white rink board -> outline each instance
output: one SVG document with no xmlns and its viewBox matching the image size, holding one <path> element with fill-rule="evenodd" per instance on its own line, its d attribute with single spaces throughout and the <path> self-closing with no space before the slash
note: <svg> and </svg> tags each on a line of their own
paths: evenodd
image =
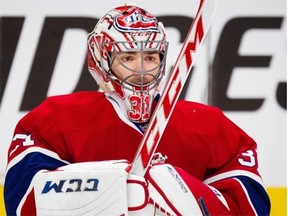
<svg viewBox="0 0 288 216">
<path fill-rule="evenodd" d="M 277 18 L 281 20 L 281 26 L 272 28 L 265 26 L 246 30 L 240 37 L 240 43 L 237 51 L 239 56 L 270 56 L 269 65 L 265 66 L 235 66 L 228 83 L 227 96 L 231 99 L 241 98 L 246 99 L 260 98 L 264 101 L 259 108 L 249 111 L 245 110 L 225 111 L 228 116 L 258 142 L 258 148 L 260 171 L 267 186 L 285 186 L 287 171 L 286 108 L 281 107 L 276 98 L 277 87 L 280 82 L 287 83 L 286 52 L 286 15 L 286 0 L 281 0 L 219 0 L 210 32 L 201 50 L 200 56 L 195 63 L 192 77 L 187 90 L 186 99 L 205 103 L 209 102 L 211 78 L 209 69 L 213 61 L 226 25 L 235 19 L 250 18 Z M 126 1 L 97 0 L 93 1 L 84 0 L 67 1 L 69 0 L 7 1 L 0 0 L 0 17 L 24 17 L 24 22 L 16 48 L 10 70 L 4 73 L 10 73 L 5 86 L 1 81 L 1 88 L 4 90 L 0 106 L 0 131 L 1 143 L 0 174 L 4 175 L 7 158 L 6 154 L 16 123 L 27 112 L 20 109 L 24 93 L 29 81 L 29 76 L 45 20 L 52 17 L 94 18 L 98 19 L 110 9 Z M 83 64 L 86 59 L 86 44 L 87 32 L 79 28 L 70 28 L 65 31 L 47 92 L 47 96 L 70 93 L 78 83 Z M 197 2 L 189 0 L 176 0 L 172 1 L 156 0 L 132 1 L 145 8 L 150 12 L 158 16 L 184 16 L 193 18 Z M 167 27 L 168 39 L 170 43 L 168 57 L 168 68 L 172 67 L 181 46 L 180 39 L 180 33 L 177 28 Z M 230 32 L 232 40 L 238 36 Z M 226 44 L 228 49 L 231 44 Z M 226 58 L 227 63 L 231 60 Z"/>
</svg>

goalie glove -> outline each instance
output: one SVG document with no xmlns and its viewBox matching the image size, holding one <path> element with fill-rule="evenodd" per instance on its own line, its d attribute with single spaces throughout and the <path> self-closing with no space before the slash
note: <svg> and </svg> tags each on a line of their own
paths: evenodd
<svg viewBox="0 0 288 216">
<path fill-rule="evenodd" d="M 203 215 L 197 201 L 189 189 L 185 182 L 174 168 L 174 167 L 168 164 L 160 164 L 158 165 L 154 165 L 149 168 L 146 175 L 146 179 L 148 183 L 148 188 L 150 196 L 150 203 L 153 203 L 158 209 L 158 215 L 161 215 L 160 211 L 164 215 Z"/>
<path fill-rule="evenodd" d="M 161 163 L 150 166 L 148 169 L 145 177 L 148 184 L 149 198 L 149 202 L 155 205 L 157 209 L 156 215 L 193 215 L 195 216 L 202 215 L 206 216 L 211 215 L 229 215 L 229 211 L 227 203 L 221 193 L 216 189 L 206 185 L 179 168 L 174 168 L 172 165 Z"/>
<path fill-rule="evenodd" d="M 90 162 L 80 163 L 76 163 L 61 167 L 54 171 L 42 171 L 37 173 L 33 180 L 34 188 L 35 202 L 37 215 L 55 215 L 87 215 L 116 215 L 131 215 L 152 215 L 151 212 L 154 212 L 154 206 L 147 208 L 148 200 L 148 193 L 146 180 L 143 177 L 127 174 L 131 167 L 127 160 L 117 160 L 113 161 Z"/>
</svg>

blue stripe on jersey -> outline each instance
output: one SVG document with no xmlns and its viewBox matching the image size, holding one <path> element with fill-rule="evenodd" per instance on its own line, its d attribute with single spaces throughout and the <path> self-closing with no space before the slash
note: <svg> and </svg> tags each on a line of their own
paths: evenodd
<svg viewBox="0 0 288 216">
<path fill-rule="evenodd" d="M 269 197 L 266 191 L 261 184 L 260 184 L 254 180 L 246 176 L 234 176 L 239 180 L 240 180 L 245 187 L 247 191 L 253 206 L 257 213 L 257 215 L 269 215 L 270 213 L 271 204 L 270 201 Z"/>
<path fill-rule="evenodd" d="M 34 152 L 28 154 L 19 162 L 8 170 L 5 180 L 4 191 L 4 195 L 6 210 L 7 215 L 16 215 L 16 212 L 18 205 L 28 189 L 32 179 L 37 172 L 44 169 L 50 170 L 54 170 L 57 168 L 66 164 L 54 158 L 52 158 L 39 152 Z"/>
</svg>

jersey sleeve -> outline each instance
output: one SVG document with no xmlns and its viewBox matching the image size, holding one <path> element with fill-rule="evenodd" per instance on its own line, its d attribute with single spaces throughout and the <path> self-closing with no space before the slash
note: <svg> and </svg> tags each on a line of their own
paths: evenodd
<svg viewBox="0 0 288 216">
<path fill-rule="evenodd" d="M 68 162 L 62 159 L 56 152 L 51 143 L 46 143 L 41 135 L 49 130 L 53 130 L 49 121 L 53 121 L 49 115 L 51 112 L 50 108 L 44 104 L 32 111 L 19 121 L 15 129 L 12 141 L 8 153 L 8 164 L 6 169 L 6 173 L 4 187 L 4 196 L 7 215 L 36 215 L 32 181 L 33 183 L 33 178 L 36 173 L 41 170 L 54 170 L 60 166 L 68 164 Z M 44 115 L 39 115 L 39 112 L 44 113 Z M 36 128 L 41 128 L 40 130 Z"/>
<path fill-rule="evenodd" d="M 258 166 L 257 143 L 246 133 L 223 114 L 221 113 L 218 130 L 217 145 L 214 149 L 214 153 L 220 155 L 215 158 L 215 163 L 222 164 L 216 169 L 208 171 L 204 183 L 208 184 L 219 190 L 228 202 L 231 210 L 232 215 L 269 215 L 270 209 L 270 201 L 260 174 L 258 171 Z M 226 158 L 224 163 L 222 162 L 222 158 Z"/>
</svg>

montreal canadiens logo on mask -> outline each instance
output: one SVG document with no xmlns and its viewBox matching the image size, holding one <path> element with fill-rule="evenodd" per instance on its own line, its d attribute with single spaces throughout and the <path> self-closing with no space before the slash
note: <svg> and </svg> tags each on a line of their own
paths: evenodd
<svg viewBox="0 0 288 216">
<path fill-rule="evenodd" d="M 158 32 L 157 25 L 157 21 L 155 17 L 153 15 L 149 14 L 144 14 L 140 11 L 137 9 L 133 9 L 126 14 L 124 15 L 119 15 L 115 17 L 114 27 L 118 30 L 124 32 L 134 32 L 143 31 Z"/>
</svg>

